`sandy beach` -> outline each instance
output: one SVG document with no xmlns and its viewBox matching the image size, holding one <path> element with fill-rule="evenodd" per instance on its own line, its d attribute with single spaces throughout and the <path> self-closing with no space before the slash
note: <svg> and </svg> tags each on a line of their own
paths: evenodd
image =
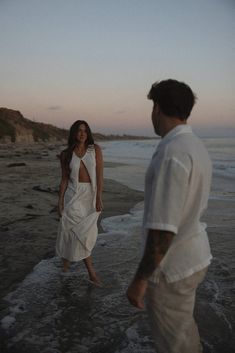
<svg viewBox="0 0 235 353">
<path fill-rule="evenodd" d="M 125 290 L 135 270 L 139 257 L 140 220 L 138 207 L 130 212 L 136 204 L 143 201 L 143 193 L 129 188 L 113 180 L 105 179 L 103 199 L 105 209 L 102 214 L 103 226 L 99 225 L 99 236 L 93 255 L 95 266 L 104 283 L 104 288 L 96 288 L 88 282 L 86 272 L 82 263 L 72 266 L 71 277 L 60 279 L 61 262 L 53 256 L 57 231 L 58 217 L 56 209 L 60 170 L 59 162 L 57 156 L 62 146 L 37 144 L 25 146 L 12 144 L 0 146 L 0 181 L 1 204 L 0 208 L 1 220 L 0 224 L 1 276 L 0 286 L 1 308 L 0 319 L 11 316 L 13 309 L 18 320 L 8 329 L 2 328 L 0 332 L 2 340 L 1 352 L 6 353 L 143 353 L 154 353 L 153 345 L 145 313 L 130 307 L 125 297 Z M 234 217 L 235 203 L 222 197 L 225 189 L 232 188 L 232 183 L 218 176 L 214 182 L 213 195 L 220 195 L 221 199 L 211 199 L 205 219 L 209 225 L 208 229 L 214 260 L 208 272 L 207 279 L 199 289 L 196 314 L 206 353 L 232 353 L 235 345 L 232 333 L 235 329 L 233 291 L 231 271 L 235 269 L 233 250 L 235 245 L 234 234 L 235 222 Z M 109 222 L 105 222 L 106 217 L 116 217 L 118 226 L 114 232 L 109 233 Z M 129 217 L 136 220 L 136 228 L 132 229 L 131 236 L 124 230 L 128 227 Z M 106 168 L 113 167 L 118 164 L 106 162 Z M 223 307 L 221 315 L 217 315 Z M 214 279 L 216 275 L 216 287 Z"/>
<path fill-rule="evenodd" d="M 1 279 L 0 284 L 1 319 L 8 311 L 8 302 L 3 299 L 9 293 L 17 289 L 19 285 L 40 261 L 49 259 L 53 257 L 59 217 L 57 213 L 57 199 L 60 174 L 60 165 L 57 156 L 62 147 L 60 146 L 34 144 L 30 146 L 12 145 L 1 145 L 0 152 L 0 161 L 1 165 L 0 172 L 0 190 L 2 202 L 0 208 L 1 219 L 0 224 Z M 143 201 L 143 193 L 129 188 L 112 180 L 105 179 L 103 197 L 104 209 L 99 221 L 99 233 L 103 232 L 100 222 L 103 218 L 127 214 L 138 202 Z M 101 278 L 111 288 L 115 279 L 109 278 L 109 274 L 103 272 L 102 266 L 108 262 L 110 266 L 114 265 L 114 256 L 116 262 L 124 253 L 118 256 L 109 250 L 108 255 L 104 245 L 109 240 L 102 240 L 100 246 L 98 241 L 94 253 L 94 263 Z M 1 352 L 42 352 L 41 345 L 37 348 L 28 347 L 24 345 L 24 340 L 19 344 L 8 347 L 10 339 L 7 333 L 1 330 L 2 342 Z M 79 264 L 81 275 L 86 279 L 86 274 L 82 264 Z M 84 291 L 93 289 L 85 279 L 85 286 Z M 106 162 L 104 167 L 114 167 L 113 163 Z M 84 321 L 88 323 L 88 317 L 84 316 Z M 64 321 L 65 327 L 70 322 Z M 60 263 L 56 263 L 58 267 L 60 271 Z M 75 282 L 70 281 L 70 287 Z M 103 289 L 109 293 L 110 289 Z M 79 309 L 84 311 L 84 307 Z"/>
<path fill-rule="evenodd" d="M 0 294 L 1 298 L 7 293 L 15 288 L 25 277 L 40 260 L 54 256 L 54 249 L 59 218 L 57 214 L 57 201 L 60 173 L 60 166 L 58 158 L 56 156 L 62 148 L 58 146 L 36 145 L 27 146 L 13 145 L 2 145 L 0 149 L 0 158 L 1 168 L 0 175 L 1 181 L 0 185 L 1 201 L 0 212 L 1 216 L 0 229 L 1 271 Z M 128 188 L 112 180 L 106 179 L 104 183 L 103 202 L 104 200 L 104 209 L 99 221 L 104 218 L 127 213 L 137 203 L 143 200 L 143 193 Z M 114 164 L 106 162 L 105 167 L 113 166 Z M 99 234 L 103 231 L 99 223 Z"/>
</svg>

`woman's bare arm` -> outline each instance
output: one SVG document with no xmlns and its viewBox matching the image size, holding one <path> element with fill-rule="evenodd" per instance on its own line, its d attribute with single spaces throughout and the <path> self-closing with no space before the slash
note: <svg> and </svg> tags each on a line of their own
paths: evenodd
<svg viewBox="0 0 235 353">
<path fill-rule="evenodd" d="M 96 209 L 97 211 L 101 211 L 103 207 L 102 200 L 103 182 L 103 158 L 101 148 L 97 145 L 95 145 L 96 157 L 96 172 L 97 188 L 96 205 Z"/>
<path fill-rule="evenodd" d="M 62 172 L 60 185 L 59 190 L 59 194 L 58 207 L 59 217 L 60 215 L 61 217 L 64 206 L 64 195 L 68 185 L 68 175 L 67 171 L 65 167 L 65 160 L 63 152 L 62 152 L 60 156 L 61 168 L 61 172 Z"/>
</svg>

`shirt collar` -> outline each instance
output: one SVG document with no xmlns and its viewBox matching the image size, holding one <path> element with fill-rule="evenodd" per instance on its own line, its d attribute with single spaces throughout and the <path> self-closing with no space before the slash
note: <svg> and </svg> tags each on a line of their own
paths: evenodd
<svg viewBox="0 0 235 353">
<path fill-rule="evenodd" d="M 186 124 L 181 124 L 179 125 L 178 125 L 167 133 L 162 139 L 159 145 L 165 144 L 167 142 L 173 139 L 174 139 L 174 137 L 180 134 L 188 133 L 192 133 L 192 127 Z"/>
</svg>

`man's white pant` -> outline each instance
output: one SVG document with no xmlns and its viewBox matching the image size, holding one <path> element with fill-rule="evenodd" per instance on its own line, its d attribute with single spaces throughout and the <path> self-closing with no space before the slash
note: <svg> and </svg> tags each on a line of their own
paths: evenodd
<svg viewBox="0 0 235 353">
<path fill-rule="evenodd" d="M 157 352 L 158 353 L 201 353 L 202 351 L 198 329 L 193 316 L 195 301 L 196 290 L 201 281 L 203 280 L 208 269 L 206 268 L 188 277 L 174 283 L 167 283 L 163 274 L 160 276 L 159 283 L 154 284 L 150 282 L 147 291 L 146 298 L 146 302 L 148 314 Z"/>
</svg>

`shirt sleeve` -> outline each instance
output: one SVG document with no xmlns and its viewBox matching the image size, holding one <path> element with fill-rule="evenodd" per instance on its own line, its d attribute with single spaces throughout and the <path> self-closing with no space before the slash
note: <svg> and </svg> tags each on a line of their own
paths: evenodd
<svg viewBox="0 0 235 353">
<path fill-rule="evenodd" d="M 145 228 L 169 231 L 177 234 L 182 217 L 183 210 L 188 189 L 190 171 L 187 165 L 187 167 L 181 162 L 175 158 L 171 158 L 163 161 L 159 170 L 155 170 L 152 180 L 151 194 L 148 207 L 148 211 L 145 224 Z"/>
</svg>

